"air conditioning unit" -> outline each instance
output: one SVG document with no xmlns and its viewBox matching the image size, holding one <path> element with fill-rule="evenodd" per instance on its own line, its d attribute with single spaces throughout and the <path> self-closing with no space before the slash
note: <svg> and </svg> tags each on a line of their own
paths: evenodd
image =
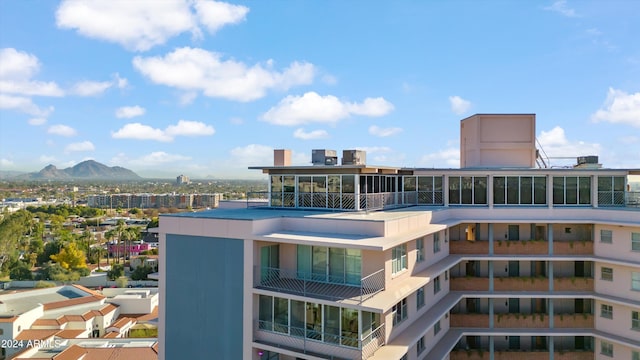
<svg viewBox="0 0 640 360">
<path fill-rule="evenodd" d="M 312 165 L 337 165 L 338 161 L 337 152 L 336 150 L 320 149 L 313 149 L 312 152 Z"/>
<path fill-rule="evenodd" d="M 366 151 L 360 150 L 343 150 L 342 165 L 366 165 Z"/>
</svg>

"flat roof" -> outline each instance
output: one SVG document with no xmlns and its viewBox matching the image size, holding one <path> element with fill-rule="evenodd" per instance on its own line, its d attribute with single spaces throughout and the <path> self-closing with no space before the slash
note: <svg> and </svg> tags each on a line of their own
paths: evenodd
<svg viewBox="0 0 640 360">
<path fill-rule="evenodd" d="M 4 305 L 4 310 L 0 312 L 0 317 L 8 317 L 22 314 L 42 304 L 56 303 L 68 300 L 87 297 L 91 297 L 95 294 L 89 293 L 78 287 L 62 286 L 60 287 L 54 287 L 47 289 L 33 289 L 25 291 L 9 293 L 4 293 L 0 296 L 0 300 Z"/>
</svg>

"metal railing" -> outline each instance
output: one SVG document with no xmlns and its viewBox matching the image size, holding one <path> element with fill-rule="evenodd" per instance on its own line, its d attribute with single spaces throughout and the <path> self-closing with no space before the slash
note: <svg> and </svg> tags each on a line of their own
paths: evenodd
<svg viewBox="0 0 640 360">
<path fill-rule="evenodd" d="M 403 205 L 401 193 L 390 192 L 380 193 L 361 194 L 345 193 L 301 193 L 281 192 L 268 194 L 270 192 L 249 192 L 247 195 L 247 207 L 266 206 L 284 208 L 334 209 L 347 210 L 376 210 Z M 359 205 L 356 209 L 356 204 Z"/>
<path fill-rule="evenodd" d="M 255 324 L 255 340 L 273 346 L 301 352 L 306 354 L 333 360 L 342 359 L 365 360 L 372 356 L 376 350 L 385 344 L 384 335 L 384 324 L 359 338 L 358 334 L 345 331 L 340 334 L 339 328 L 332 331 L 324 331 L 309 327 L 305 328 L 290 326 L 269 321 L 257 320 Z"/>
<path fill-rule="evenodd" d="M 340 276 L 304 272 L 296 270 L 289 269 L 255 266 L 254 271 L 254 286 L 260 288 L 331 300 L 339 300 L 350 299 L 359 305 L 385 288 L 385 277 L 384 268 L 361 279 L 360 274 L 352 273 L 346 273 Z"/>
</svg>

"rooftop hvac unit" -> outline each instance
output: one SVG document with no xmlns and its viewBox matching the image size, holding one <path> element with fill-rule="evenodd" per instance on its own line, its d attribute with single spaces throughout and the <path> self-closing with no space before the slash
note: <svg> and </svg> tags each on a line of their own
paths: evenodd
<svg viewBox="0 0 640 360">
<path fill-rule="evenodd" d="M 338 161 L 337 152 L 336 150 L 318 149 L 314 149 L 312 152 L 312 165 L 337 165 Z"/>
<path fill-rule="evenodd" d="M 577 163 L 578 165 L 587 164 L 598 164 L 598 156 L 590 155 L 592 156 L 583 156 L 577 157 Z"/>
<path fill-rule="evenodd" d="M 362 150 L 343 150 L 342 165 L 365 165 L 366 161 L 366 152 Z"/>
</svg>

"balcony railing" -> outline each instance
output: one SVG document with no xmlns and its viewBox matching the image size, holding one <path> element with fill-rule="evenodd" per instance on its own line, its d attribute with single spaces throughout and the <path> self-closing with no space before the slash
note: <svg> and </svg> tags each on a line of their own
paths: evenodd
<svg viewBox="0 0 640 360">
<path fill-rule="evenodd" d="M 548 360 L 550 357 L 549 351 L 544 350 L 526 351 L 521 350 L 505 351 L 496 350 L 493 355 L 493 360 L 510 360 L 514 359 L 527 360 Z M 488 360 L 491 358 L 488 350 L 454 350 L 450 353 L 449 360 Z M 594 360 L 594 351 L 578 350 L 566 350 L 564 351 L 558 351 L 554 352 L 554 359 L 563 360 Z"/>
<path fill-rule="evenodd" d="M 376 350 L 385 344 L 384 335 L 385 337 L 384 324 L 359 338 L 358 334 L 343 332 L 341 336 L 338 332 L 320 331 L 313 329 L 288 326 L 266 321 L 258 320 L 255 324 L 254 341 L 322 358 L 336 360 L 340 359 L 365 360 L 372 356 Z"/>
<path fill-rule="evenodd" d="M 356 274 L 348 274 L 339 277 L 322 275 L 289 269 L 265 267 L 256 266 L 254 276 L 254 286 L 258 288 L 335 301 L 340 300 L 349 300 L 359 304 L 385 289 L 385 273 L 383 269 L 361 278 Z"/>
<path fill-rule="evenodd" d="M 494 242 L 494 255 L 546 255 L 549 251 L 549 242 L 542 240 L 498 240 Z M 593 241 L 589 240 L 567 241 L 561 241 L 557 240 L 553 242 L 553 255 L 593 255 Z M 459 240 L 455 241 L 450 241 L 450 254 L 479 255 L 487 255 L 489 252 L 489 241 L 485 240 L 470 241 L 464 240 Z"/>
<path fill-rule="evenodd" d="M 494 277 L 494 291 L 549 291 L 549 279 L 546 277 Z M 553 281 L 554 287 L 554 291 L 594 291 L 594 283 L 593 278 L 585 277 L 554 277 Z M 489 291 L 489 277 L 482 277 L 468 276 L 466 277 L 451 277 L 450 291 Z"/>
</svg>

